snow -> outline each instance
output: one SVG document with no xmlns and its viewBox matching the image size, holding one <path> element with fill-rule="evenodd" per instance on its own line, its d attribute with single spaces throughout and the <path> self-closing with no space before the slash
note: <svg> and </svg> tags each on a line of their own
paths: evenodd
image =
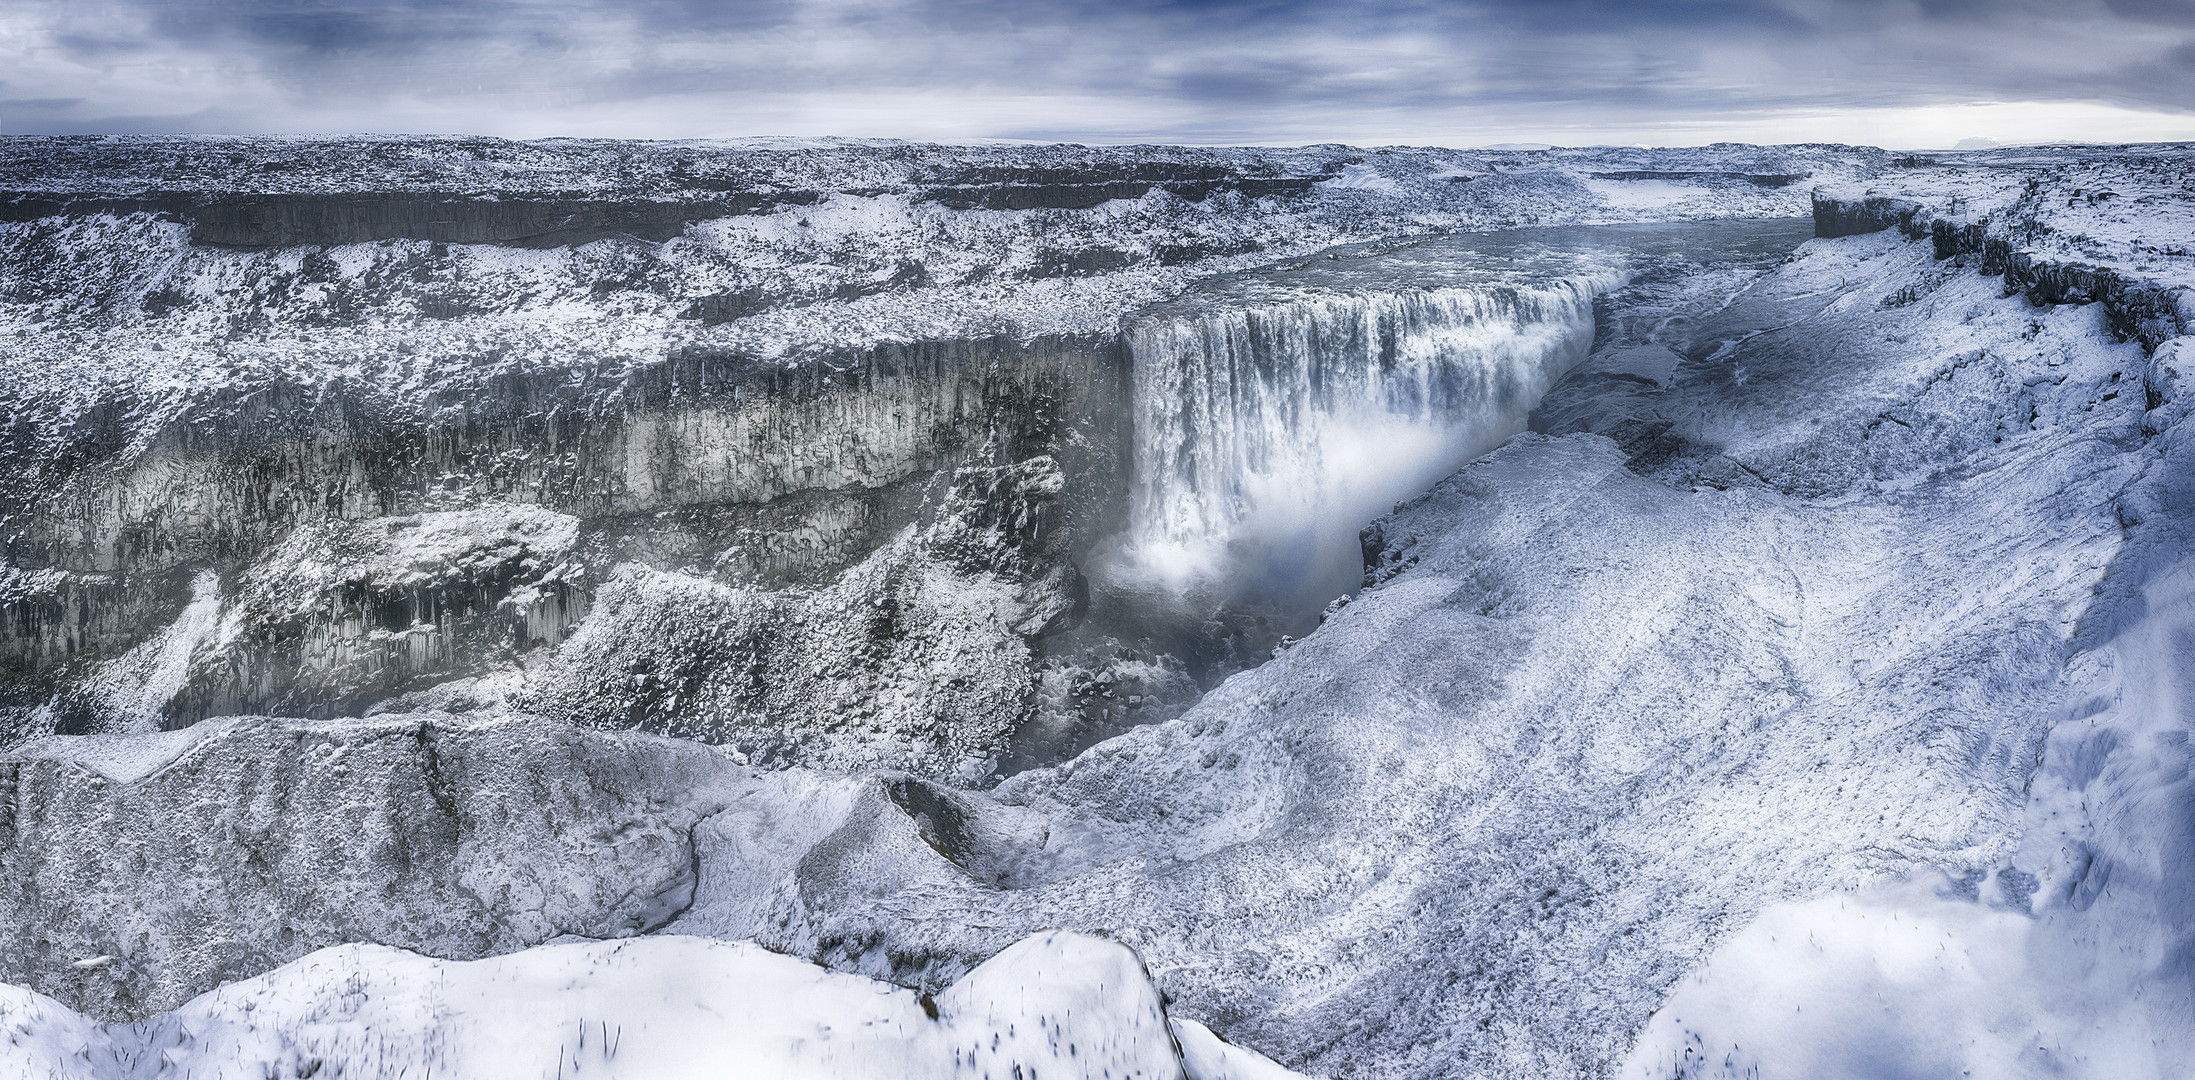
<svg viewBox="0 0 2195 1080">
<path fill-rule="evenodd" d="M 368 583 L 383 589 L 416 588 L 442 578 L 463 578 L 503 569 L 507 564 L 553 580 L 558 562 L 569 555 L 579 535 L 578 518 L 531 504 L 491 504 L 455 510 L 370 518 L 362 522 L 328 522 L 294 530 L 244 582 L 258 602 L 278 607 L 291 618 L 303 614 L 306 606 L 321 602 L 328 591 L 347 583 Z"/>
<path fill-rule="evenodd" d="M 1636 1077 L 1973 1075 L 1999 1077 L 2180 1077 L 2195 1057 L 2195 987 L 2183 962 L 2193 922 L 2184 879 L 2189 775 L 2186 653 L 2195 625 L 2195 562 L 2177 558 L 2145 575 L 2132 620 L 2068 663 L 2065 700 L 2078 703 L 2049 732 L 2029 789 L 2018 846 L 1978 882 L 1917 878 L 1849 894 L 1771 907 L 1720 948 L 1672 994 L 1643 1032 L 1623 1071 Z M 2185 467 L 2186 435 L 2174 431 L 2161 470 Z M 2182 473 L 2155 476 L 2152 497 L 2185 490 Z M 2158 524 L 2186 538 L 2186 511 Z"/>
<path fill-rule="evenodd" d="M 1124 928 L 1184 1009 L 1228 1019 L 1228 1035 L 1297 1067 L 1349 1075 L 1603 1075 L 1619 1067 L 1634 1032 L 1696 963 L 1765 909 L 1932 875 L 1979 882 L 2004 868 L 2022 844 L 2032 761 L 2081 692 L 2060 682 L 2110 567 L 2125 553 L 2117 501 L 2144 473 L 2142 395 L 2115 391 L 2151 366 L 2138 345 L 2110 343 L 2094 306 L 2036 310 L 1975 273 L 1942 275 L 1926 249 L 1891 234 L 1810 243 L 1790 263 L 1615 334 L 1602 351 L 1621 370 L 1648 344 L 1684 356 L 1660 389 L 1585 363 L 1543 408 L 1539 434 L 1518 437 L 1383 520 L 1375 584 L 1265 666 L 1233 677 L 1178 720 L 1124 734 L 1064 765 L 1013 777 L 993 793 L 1005 810 L 1040 814 L 1049 838 L 1014 858 L 1025 868 L 1011 892 L 930 879 L 904 895 L 841 853 L 831 871 L 885 888 L 892 915 L 834 914 L 791 932 L 719 916 L 708 886 L 677 927 L 803 943 L 878 933 L 903 953 L 978 954 L 997 924 Z M 1930 302 L 1884 308 L 1881 298 L 1925 279 Z M 830 952 L 849 968 L 882 963 L 881 954 Z"/>
<path fill-rule="evenodd" d="M 2185 1022 L 2161 1015 L 2155 1007 L 2129 1007 L 2153 988 L 2185 1000 L 2151 956 L 2080 971 L 2094 957 L 2053 933 L 2062 928 L 1949 895 L 1947 883 L 1918 882 L 1769 909 L 1728 942 L 1674 993 L 1630 1052 L 1623 1074 L 1643 1080 L 1778 1077 L 1860 1080 L 1884 1076 L 2093 1077 L 2171 1077 L 2183 1075 L 2189 1047 Z"/>
<path fill-rule="evenodd" d="M 1597 180 L 1589 180 L 1585 186 L 1607 206 L 1627 210 L 1660 210 L 1699 196 L 1701 192 L 1698 188 L 1666 180 L 1655 179 L 1633 180 Z"/>
<path fill-rule="evenodd" d="M 1175 1018 L 1170 1023 L 1182 1054 L 1184 1070 L 1189 1080 L 1288 1080 L 1299 1075 L 1280 1066 L 1257 1052 L 1229 1044 L 1212 1033 L 1209 1028 L 1192 1019 Z"/>
<path fill-rule="evenodd" d="M 183 689 L 196 656 L 218 632 L 221 601 L 219 573 L 208 568 L 193 575 L 191 598 L 173 624 L 143 641 L 89 680 L 89 692 L 107 698 L 113 714 L 123 719 L 121 730 L 147 736 L 159 730 L 162 707 Z"/>
<path fill-rule="evenodd" d="M 1374 168 L 1361 164 L 1351 164 L 1344 167 L 1340 176 L 1321 182 L 1330 188 L 1375 191 L 1390 194 L 1400 194 L 1401 187 Z M 1428 173 L 1428 179 L 1446 179 L 1447 177 Z"/>
<path fill-rule="evenodd" d="M 2195 302 L 2195 182 L 2195 144 L 2158 144 L 2135 147 L 2096 148 L 2069 146 L 2010 147 L 1957 154 L 1940 162 L 1921 162 L 1868 179 L 1822 185 L 1824 193 L 1846 197 L 1878 196 L 1913 199 L 1929 207 L 1931 215 L 1954 225 L 1980 224 L 1994 237 L 2009 240 L 2013 249 L 2047 261 L 2098 266 L 2170 289 L 2185 290 Z"/>
<path fill-rule="evenodd" d="M 0 1016 L 16 1052 L 0 1057 L 0 1076 L 113 1080 L 159 1071 L 207 1078 L 460 1076 L 473 1080 L 532 1080 L 549 1075 L 780 1080 L 1031 1075 L 1156 1080 L 1184 1075 L 1157 992 L 1131 950 L 1090 936 L 1052 932 L 1010 946 L 933 1000 L 742 944 L 668 936 L 620 942 L 559 944 L 480 961 L 449 962 L 372 944 L 338 946 L 209 994 L 142 1024 L 97 1027 L 47 997 L 0 989 Z M 1294 1075 L 1195 1028 L 1189 1080 L 1283 1080 Z"/>
<path fill-rule="evenodd" d="M 133 784 L 168 766 L 205 741 L 222 733 L 229 724 L 220 720 L 169 731 L 120 731 L 89 735 L 47 735 L 11 748 L 10 756 L 19 760 L 56 760 L 78 763 L 117 784 Z"/>
</svg>

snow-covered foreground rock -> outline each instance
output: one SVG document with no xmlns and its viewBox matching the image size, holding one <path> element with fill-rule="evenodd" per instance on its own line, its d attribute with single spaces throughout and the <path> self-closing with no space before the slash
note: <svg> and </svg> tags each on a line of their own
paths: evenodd
<svg viewBox="0 0 2195 1080">
<path fill-rule="evenodd" d="M 453 964 L 374 944 L 334 947 L 137 1024 L 99 1026 L 47 997 L 0 989 L 0 1019 L 10 1039 L 0 1076 L 62 1080 L 109 1080 L 166 1075 L 262 1080 L 270 1076 L 370 1078 L 441 1075 L 480 1080 L 581 1076 L 690 1080 L 1048 1076 L 1126 1080 L 1280 1080 L 1295 1075 L 1254 1054 L 1226 1045 L 1193 1021 L 1171 1021 L 1135 954 L 1115 943 L 1055 932 L 1025 940 L 998 955 L 934 998 L 737 944 L 668 936 L 620 942 L 551 945 L 492 959 Z"/>
</svg>

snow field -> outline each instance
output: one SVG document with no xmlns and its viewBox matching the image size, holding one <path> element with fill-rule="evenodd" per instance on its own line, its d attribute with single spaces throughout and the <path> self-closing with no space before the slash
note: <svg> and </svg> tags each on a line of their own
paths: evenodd
<svg viewBox="0 0 2195 1080">
<path fill-rule="evenodd" d="M 141 1024 L 97 1026 L 48 998 L 15 988 L 0 992 L 0 1022 L 13 1051 L 0 1057 L 0 1076 L 30 1080 L 104 1080 L 171 1075 L 227 1080 L 325 1076 L 361 1080 L 440 1076 L 495 1080 L 594 1076 L 643 1080 L 891 1080 L 1010 1076 L 1137 1080 L 1280 1080 L 1295 1076 L 1249 1051 L 1227 1046 L 1191 1020 L 1168 1024 L 1157 992 L 1131 950 L 1095 937 L 1054 932 L 1022 940 L 933 999 L 737 943 L 668 936 L 613 942 L 555 944 L 480 961 L 451 962 L 375 945 L 345 945 L 317 952 L 265 975 L 227 986 Z"/>
</svg>

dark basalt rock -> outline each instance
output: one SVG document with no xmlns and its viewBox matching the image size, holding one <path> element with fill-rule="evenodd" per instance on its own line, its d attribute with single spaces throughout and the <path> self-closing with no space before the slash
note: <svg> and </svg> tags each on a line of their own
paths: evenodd
<svg viewBox="0 0 2195 1080">
<path fill-rule="evenodd" d="M 0 191 L 0 222 L 25 222 L 60 216 L 148 213 L 190 225 L 193 243 L 244 249 L 310 245 L 329 246 L 397 239 L 546 248 L 620 237 L 659 243 L 680 235 L 691 222 L 770 212 L 782 207 L 815 205 L 828 195 L 822 191 L 750 187 L 735 181 L 674 174 L 679 189 L 636 198 L 606 198 L 575 194 L 497 192 L 472 194 L 429 191 L 221 192 L 178 190 L 115 192 Z M 1224 191 L 1252 198 L 1302 196 L 1328 176 L 1249 176 L 1233 168 L 1161 163 L 1131 169 L 1126 176 L 1073 169 L 974 169 L 916 183 L 919 196 L 954 209 L 1087 209 L 1115 199 L 1134 199 L 1161 188 L 1189 201 L 1202 201 Z M 886 189 L 848 190 L 849 195 L 882 194 Z"/>
<path fill-rule="evenodd" d="M 2006 294 L 2020 293 L 2036 305 L 2103 303 L 2108 327 L 2123 340 L 2135 340 L 2151 351 L 2168 340 L 2195 332 L 2195 315 L 2181 291 L 2127 278 L 2109 268 L 2037 258 L 1992 231 L 1987 222 L 1958 223 L 1930 215 L 1914 202 L 1880 197 L 1851 200 L 1815 195 L 1813 202 L 1817 238 L 1829 238 L 1876 232 L 1896 226 L 1908 239 L 1929 241 L 1935 258 L 1969 264 L 1983 275 L 2004 277 Z"/>
<path fill-rule="evenodd" d="M 959 185 L 930 189 L 924 197 L 953 209 L 1021 210 L 1034 209 L 1086 209 L 1114 199 L 1139 199 L 1154 189 L 1163 189 L 1191 202 L 1201 202 L 1221 192 L 1236 192 L 1248 198 L 1293 197 L 1309 194 L 1315 185 L 1330 177 L 1237 177 L 1157 182 L 1137 180 L 1117 180 L 1082 183 Z"/>
<path fill-rule="evenodd" d="M 1136 199 L 1160 188 L 1191 202 L 1200 202 L 1222 192 L 1236 192 L 1248 198 L 1301 196 L 1310 193 L 1316 184 L 1337 174 L 1286 176 L 1216 164 L 1156 161 L 1142 161 L 1110 168 L 972 167 L 931 178 L 918 178 L 930 200 L 955 209 L 1023 210 L 1028 209 L 1086 209 L 1114 199 Z"/>
<path fill-rule="evenodd" d="M 1825 197 L 1817 193 L 1811 198 L 1816 238 L 1830 238 L 1869 234 L 1907 225 L 1921 209 L 1918 203 L 1906 200 L 1872 196 L 1861 200 L 1845 200 Z"/>
</svg>

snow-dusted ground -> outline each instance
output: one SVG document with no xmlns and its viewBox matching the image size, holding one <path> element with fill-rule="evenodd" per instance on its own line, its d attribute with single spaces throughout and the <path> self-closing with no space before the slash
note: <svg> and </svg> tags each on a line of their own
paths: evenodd
<svg viewBox="0 0 2195 1080">
<path fill-rule="evenodd" d="M 1825 193 L 1845 198 L 1871 195 L 1920 201 L 1935 216 L 1959 225 L 1981 224 L 1993 235 L 2013 239 L 2020 249 L 2054 262 L 2098 266 L 2171 289 L 2195 288 L 2195 145 L 2162 144 L 2103 148 L 2065 147 L 2019 147 L 1939 155 L 1928 164 L 1888 170 L 1865 181 L 1821 184 Z"/>
<path fill-rule="evenodd" d="M 624 942 L 559 944 L 493 959 L 453 964 L 373 944 L 326 949 L 267 975 L 230 985 L 144 1023 L 100 1027 L 50 998 L 0 987 L 0 1017 L 11 1047 L 0 1059 L 0 1076 L 30 1080 L 112 1080 L 170 1074 L 226 1080 L 327 1076 L 361 1080 L 440 1075 L 479 1080 L 529 1080 L 565 1076 L 682 1080 L 1056 1076 L 1118 1080 L 1282 1080 L 1293 1075 L 1258 1055 L 1225 1044 L 1192 1020 L 1170 1020 L 1135 954 L 1114 942 L 1053 932 L 1010 946 L 934 999 L 742 945 L 665 935 Z"/>
<path fill-rule="evenodd" d="M 903 776 L 750 769 L 731 755 L 526 721 L 226 722 L 152 749 L 51 739 L 18 751 L 9 889 L 35 895 L 81 957 L 38 951 L 38 985 L 127 1012 L 88 985 L 143 990 L 193 931 L 252 963 L 284 955 L 258 928 L 309 898 L 316 933 L 391 934 L 372 896 L 386 875 L 409 904 L 464 903 L 496 920 L 554 908 L 558 924 L 747 941 L 871 977 L 940 989 L 1031 934 L 1055 927 L 1102 932 L 1135 948 L 1166 995 L 1192 1075 L 1228 1054 L 1185 1017 L 1306 1072 L 1346 1076 L 2187 1076 L 2195 1054 L 2188 766 L 2191 595 L 2190 340 L 2118 341 L 2116 301 L 2042 306 L 1896 230 L 1810 242 L 1784 264 L 1644 283 L 1610 297 L 1593 355 L 1542 403 L 1532 428 L 1374 523 L 1368 586 L 1307 637 L 1206 695 L 1192 710 L 978 794 Z M 1932 220 L 1976 225 L 2046 263 L 2078 258 L 2180 303 L 2190 199 L 2178 149 L 1981 154 L 1892 168 L 1837 194 L 1909 199 Z M 563 944 L 468 966 L 389 956 L 373 992 L 343 1007 L 396 1010 L 426 982 L 507 970 L 548 978 L 539 1009 L 497 1031 L 576 1014 L 650 965 L 573 988 L 563 963 L 618 946 Z M 1641 214 L 1690 181 L 1642 151 L 1560 155 L 1511 189 L 1565 198 L 1616 184 Z M 1321 199 L 1416 198 L 1393 159 L 1333 162 Z M 421 799 L 440 807 L 433 859 L 381 855 L 375 837 Z M 291 966 L 173 1014 L 281 984 L 285 1001 L 337 1000 L 348 977 Z M 281 805 L 221 861 L 231 791 Z M 269 857 L 282 866 L 356 868 L 348 882 L 251 877 Z M 136 854 L 128 881 L 100 874 L 101 838 L 124 833 Z M 86 1022 L 24 997 L 36 1030 L 91 1035 Z M 909 996 L 802 969 L 904 1016 Z M 261 1023 L 253 1039 L 318 1038 L 300 1021 Z M 202 901 L 231 876 L 250 913 Z M 190 856 L 161 864 L 143 855 L 187 833 Z M 540 939 L 498 925 L 493 951 Z M 561 1026 L 526 1042 L 556 1054 Z"/>
</svg>

